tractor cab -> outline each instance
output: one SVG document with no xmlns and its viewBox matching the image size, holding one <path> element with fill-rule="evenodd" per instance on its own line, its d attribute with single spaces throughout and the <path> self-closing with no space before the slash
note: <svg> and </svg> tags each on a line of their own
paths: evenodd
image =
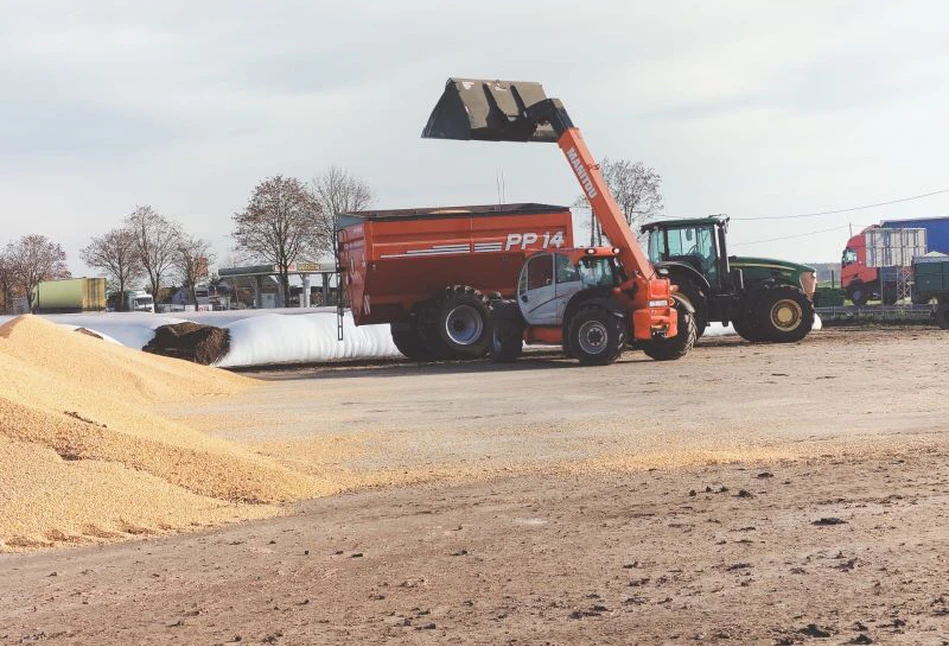
<svg viewBox="0 0 949 646">
<path fill-rule="evenodd" d="M 660 266 L 675 263 L 687 266 L 703 276 L 715 291 L 730 291 L 731 285 L 730 269 L 726 248 L 727 217 L 710 216 L 706 218 L 680 219 L 653 222 L 642 227 L 642 231 L 649 234 L 648 251 L 650 261 Z"/>
<path fill-rule="evenodd" d="M 528 258 L 521 270 L 518 281 L 517 294 L 518 306 L 525 321 L 531 326 L 561 326 L 569 300 L 577 293 L 584 290 L 601 289 L 608 292 L 623 283 L 625 276 L 617 260 L 617 251 L 611 248 L 590 247 L 579 249 L 563 249 L 535 254 Z"/>
</svg>

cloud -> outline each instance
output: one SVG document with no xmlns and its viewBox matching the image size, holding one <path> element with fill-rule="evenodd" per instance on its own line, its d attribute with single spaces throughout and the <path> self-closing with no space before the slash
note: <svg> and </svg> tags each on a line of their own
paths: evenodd
<svg viewBox="0 0 949 646">
<path fill-rule="evenodd" d="M 8 238 L 37 231 L 63 242 L 78 270 L 78 247 L 116 224 L 137 204 L 151 204 L 195 234 L 215 240 L 219 257 L 228 255 L 230 219 L 262 177 L 279 173 L 308 178 L 332 163 L 348 168 L 370 182 L 385 207 L 494 201 L 503 172 L 506 198 L 570 204 L 579 190 L 555 146 L 424 141 L 418 135 L 448 75 L 535 79 L 565 103 L 596 155 L 641 160 L 661 171 L 668 211 L 683 215 L 725 212 L 738 216 L 820 210 L 899 197 L 949 185 L 941 169 L 949 138 L 941 124 L 949 98 L 949 82 L 943 78 L 949 51 L 941 30 L 948 10 L 938 3 L 835 2 L 787 5 L 753 2 L 588 3 L 581 12 L 573 2 L 434 3 L 426 1 L 322 3 L 304 1 L 120 3 L 116 2 L 8 2 L 0 28 L 0 206 Z M 754 251 L 801 260 L 834 260 L 844 242 L 832 235 L 766 245 Z M 949 213 L 949 201 L 934 200 L 832 219 L 816 229 L 860 219 Z M 748 241 L 802 232 L 802 222 L 734 225 L 734 239 Z"/>
</svg>

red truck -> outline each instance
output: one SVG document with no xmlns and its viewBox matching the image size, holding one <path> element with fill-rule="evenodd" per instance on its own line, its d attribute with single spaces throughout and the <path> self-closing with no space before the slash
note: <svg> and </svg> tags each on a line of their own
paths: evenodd
<svg viewBox="0 0 949 646">
<path fill-rule="evenodd" d="M 567 207 L 532 203 L 520 203 L 352 212 L 340 214 L 338 241 L 338 261 L 348 294 L 355 325 L 390 323 L 393 341 L 404 355 L 414 360 L 467 359 L 485 356 L 491 340 L 488 297 L 513 297 L 519 272 L 527 256 L 539 251 L 573 247 L 571 212 Z"/>
</svg>

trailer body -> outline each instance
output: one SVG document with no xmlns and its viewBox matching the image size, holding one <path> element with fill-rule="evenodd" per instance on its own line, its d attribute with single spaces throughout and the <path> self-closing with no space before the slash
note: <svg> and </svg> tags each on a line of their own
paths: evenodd
<svg viewBox="0 0 949 646">
<path fill-rule="evenodd" d="M 469 286 L 485 294 L 513 295 L 519 270 L 526 256 L 537 251 L 573 246 L 571 213 L 568 207 L 533 203 L 520 203 L 391 210 L 374 210 L 341 214 L 338 236 L 338 258 L 356 325 L 408 322 L 421 305 L 452 285 Z"/>
<path fill-rule="evenodd" d="M 39 314 L 64 313 L 71 313 L 91 311 L 106 311 L 106 278 L 76 278 L 71 279 L 48 281 L 42 281 L 36 286 L 34 302 L 34 311 Z"/>
</svg>

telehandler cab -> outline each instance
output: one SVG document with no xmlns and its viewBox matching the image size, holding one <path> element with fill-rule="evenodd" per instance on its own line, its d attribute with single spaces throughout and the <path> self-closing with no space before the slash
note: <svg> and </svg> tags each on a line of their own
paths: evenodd
<svg viewBox="0 0 949 646">
<path fill-rule="evenodd" d="M 491 305 L 492 341 L 490 355 L 497 361 L 511 361 L 521 354 L 522 342 L 561 345 L 568 356 L 574 356 L 584 365 L 601 365 L 615 362 L 630 342 L 658 361 L 677 359 L 688 353 L 697 338 L 692 306 L 676 294 L 665 271 L 656 269 L 635 239 L 578 129 L 574 126 L 560 100 L 548 98 L 539 83 L 450 78 L 423 131 L 422 137 L 465 140 L 557 143 L 567 159 L 612 247 L 548 250 L 528 257 L 520 271 L 515 300 L 495 299 Z"/>
</svg>

